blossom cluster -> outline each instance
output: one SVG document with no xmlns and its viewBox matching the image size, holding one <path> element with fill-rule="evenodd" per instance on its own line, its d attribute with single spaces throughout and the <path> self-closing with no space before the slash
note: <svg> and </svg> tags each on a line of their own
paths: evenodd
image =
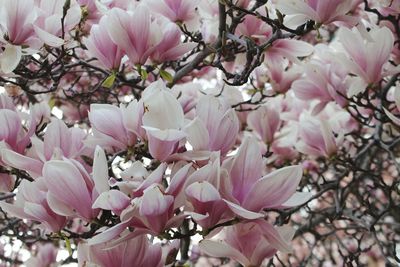
<svg viewBox="0 0 400 267">
<path fill-rule="evenodd" d="M 277 254 L 271 262 L 319 263 L 319 256 L 332 264 L 352 262 L 351 251 L 361 263 L 390 258 L 392 264 L 396 259 L 394 244 L 400 240 L 393 232 L 398 231 L 398 152 L 400 117 L 400 1 L 344 0 L 321 1 L 305 0 L 252 1 L 248 0 L 145 0 L 137 1 L 115 0 L 0 0 L 0 85 L 3 91 L 0 95 L 0 190 L 1 225 L 12 217 L 18 218 L 16 228 L 10 223 L 3 229 L 9 236 L 36 233 L 38 242 L 27 264 L 31 266 L 48 266 L 57 262 L 57 247 L 62 246 L 71 254 L 64 262 L 77 262 L 79 266 L 176 266 L 187 263 L 199 266 L 216 266 L 215 257 L 248 266 L 261 266 Z M 19 258 L 11 259 L 1 250 L 0 257 L 15 263 L 22 263 Z M 332 246 L 331 235 L 339 240 Z"/>
</svg>

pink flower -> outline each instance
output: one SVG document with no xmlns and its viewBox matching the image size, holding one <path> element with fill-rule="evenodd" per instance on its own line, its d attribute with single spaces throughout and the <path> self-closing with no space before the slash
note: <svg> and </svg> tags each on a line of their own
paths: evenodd
<svg viewBox="0 0 400 267">
<path fill-rule="evenodd" d="M 107 31 L 108 18 L 105 16 L 101 18 L 101 19 L 98 25 L 93 25 L 91 28 L 90 34 L 88 38 L 84 39 L 84 43 L 88 49 L 89 54 L 97 58 L 104 68 L 111 70 L 118 70 L 123 56 L 123 51 L 112 41 L 110 36 Z"/>
<path fill-rule="evenodd" d="M 274 41 L 270 47 L 266 49 L 265 55 L 266 55 L 265 59 L 268 66 L 272 66 L 275 64 L 281 64 L 284 58 L 285 58 L 292 62 L 299 62 L 298 57 L 303 57 L 308 56 L 314 51 L 313 46 L 303 41 L 291 39 L 279 39 Z"/>
<path fill-rule="evenodd" d="M 108 104 L 90 104 L 90 111 L 88 116 L 93 129 L 93 137 L 90 138 L 85 142 L 90 146 L 100 145 L 108 150 L 119 149 L 119 150 L 128 148 L 126 147 L 136 143 L 136 135 L 127 129 L 126 124 L 127 119 L 125 114 L 126 108 L 122 107 L 120 108 L 116 106 Z M 130 115 L 135 117 L 135 113 Z"/>
<path fill-rule="evenodd" d="M 143 182 L 133 193 L 133 198 L 130 204 L 120 214 L 121 223 L 118 224 L 102 232 L 90 240 L 90 244 L 97 244 L 109 241 L 115 238 L 125 231 L 129 227 L 133 227 L 138 229 L 122 239 L 113 240 L 114 243 L 118 243 L 127 238 L 137 235 L 137 231 L 153 234 L 160 234 L 165 230 L 170 228 L 179 226 L 186 215 L 182 213 L 178 215 L 174 213 L 176 209 L 182 206 L 183 204 L 179 197 L 190 168 L 192 164 L 187 164 L 175 172 L 168 187 L 165 190 L 160 183 L 166 166 L 159 167 L 148 177 Z M 100 208 L 108 209 L 105 202 L 101 202 Z M 114 199 L 110 204 L 113 203 Z"/>
<path fill-rule="evenodd" d="M 305 76 L 304 77 L 293 82 L 292 88 L 296 96 L 300 99 L 307 101 L 314 99 L 319 100 L 320 104 L 316 107 L 321 111 L 327 103 L 334 101 L 341 106 L 345 106 L 347 104 L 347 100 L 339 94 L 345 95 L 348 88 L 345 82 L 345 78 L 343 74 L 336 70 L 335 66 L 322 62 L 315 61 L 315 62 L 308 64 L 304 67 Z"/>
<path fill-rule="evenodd" d="M 282 206 L 286 206 L 286 202 L 296 205 L 304 203 L 311 195 L 307 193 L 300 193 L 295 191 L 302 177 L 302 168 L 299 166 L 291 166 L 282 168 L 272 172 L 263 177 L 263 163 L 260 148 L 255 139 L 251 138 L 245 138 L 236 155 L 223 161 L 223 166 L 227 169 L 230 175 L 230 179 L 226 177 L 221 181 L 221 187 L 220 192 L 224 195 L 225 201 L 231 210 L 240 217 L 248 219 L 256 219 L 264 216 L 259 212 L 266 208 L 278 208 Z"/>
<path fill-rule="evenodd" d="M 244 18 L 243 22 L 239 24 L 236 30 L 236 34 L 245 36 L 253 39 L 259 44 L 263 43 L 269 39 L 271 37 L 272 33 L 272 27 L 267 24 L 260 19 L 254 16 L 250 15 L 246 15 Z"/>
<path fill-rule="evenodd" d="M 5 18 L 0 28 L 2 42 L 7 42 L 11 44 L 19 46 L 22 45 L 29 45 L 35 38 L 34 29 L 32 24 L 36 18 L 36 10 L 34 0 L 18 0 L 14 1 L 2 1 L 2 7 Z"/>
<path fill-rule="evenodd" d="M 173 22 L 178 22 L 188 24 L 186 23 L 192 24 L 197 18 L 196 12 L 194 12 L 197 5 L 196 1 L 188 0 L 148 0 L 144 2 L 150 7 L 153 12 L 159 13 Z"/>
<path fill-rule="evenodd" d="M 196 222 L 204 229 L 208 229 L 215 225 L 219 222 L 226 211 L 226 205 L 218 191 L 212 184 L 207 181 L 201 181 L 190 184 L 186 189 L 185 192 L 188 200 L 193 207 L 193 212 L 189 213 Z"/>
<path fill-rule="evenodd" d="M 25 264 L 28 266 L 36 267 L 51 266 L 56 263 L 57 253 L 58 255 L 58 249 L 51 243 L 48 243 L 44 244 L 39 244 L 37 247 L 37 254 L 28 259 Z"/>
<path fill-rule="evenodd" d="M 50 46 L 56 47 L 60 46 L 64 44 L 64 40 L 60 38 L 62 32 L 62 28 L 61 19 L 63 16 L 63 9 L 65 4 L 65 0 L 55 0 L 50 2 L 47 0 L 40 0 L 37 4 L 38 8 L 37 9 L 38 17 L 35 21 L 34 25 L 34 29 L 37 36 L 46 44 Z M 67 35 L 63 38 L 68 38 L 68 33 L 80 22 L 81 18 L 81 11 L 80 7 L 75 0 L 72 0 L 64 18 L 64 30 Z"/>
<path fill-rule="evenodd" d="M 239 130 L 239 121 L 234 109 L 230 108 L 228 102 L 217 98 L 211 95 L 207 95 L 200 98 L 196 108 L 196 113 L 197 117 L 188 125 L 184 128 L 188 135 L 188 140 L 195 150 L 199 150 L 220 151 L 223 156 L 234 146 Z"/>
<path fill-rule="evenodd" d="M 144 109 L 145 111 L 142 119 L 143 127 L 146 131 L 148 140 L 150 154 L 155 158 L 162 161 L 166 159 L 171 154 L 176 151 L 179 141 L 183 139 L 186 135 L 186 133 L 182 131 L 184 124 L 184 115 L 182 107 L 176 98 L 168 90 L 162 82 L 155 82 L 144 90 L 143 101 Z"/>
<path fill-rule="evenodd" d="M 154 50 L 154 45 L 152 42 L 152 34 L 153 30 L 150 13 L 147 7 L 139 5 L 134 9 L 133 13 L 128 13 L 128 12 L 118 8 L 114 8 L 109 11 L 107 22 L 108 32 L 113 42 L 119 46 L 126 53 L 133 64 L 145 64 L 149 56 Z"/>
<path fill-rule="evenodd" d="M 80 267 L 96 265 L 96 266 L 111 267 L 118 266 L 122 267 L 141 266 L 150 266 L 159 267 L 164 266 L 162 259 L 162 252 L 160 244 L 154 245 L 150 243 L 146 236 L 146 235 L 141 234 L 128 239 L 115 246 L 108 246 L 107 244 L 91 245 L 82 242 L 78 244 L 78 264 Z"/>
<path fill-rule="evenodd" d="M 345 58 L 341 59 L 348 69 L 350 73 L 357 75 L 352 81 L 348 94 L 350 96 L 363 92 L 368 85 L 376 83 L 381 80 L 384 75 L 382 72 L 385 63 L 387 63 L 394 45 L 394 38 L 392 33 L 386 26 L 381 28 L 375 28 L 368 32 L 354 28 L 350 30 L 346 28 L 341 28 L 338 33 L 340 41 L 351 60 Z"/>
<path fill-rule="evenodd" d="M 32 147 L 27 155 L 22 154 L 24 149 L 15 152 L 8 148 L 0 149 L 2 160 L 6 164 L 15 168 L 27 171 L 33 178 L 41 176 L 43 163 L 54 158 L 59 159 L 63 157 L 72 158 L 79 158 L 84 149 L 83 140 L 86 136 L 83 130 L 78 128 L 68 128 L 62 120 L 55 119 L 49 124 L 47 130 L 44 135 L 44 141 L 34 136 L 29 139 L 30 135 L 36 130 L 36 123 L 35 119 L 31 119 L 30 130 L 23 139 L 25 146 L 31 141 Z M 38 115 L 34 112 L 30 112 L 32 117 L 36 117 Z"/>
<path fill-rule="evenodd" d="M 280 61 L 282 62 L 274 62 L 274 64 L 269 64 L 267 63 L 268 67 L 265 71 L 273 90 L 278 93 L 286 93 L 291 87 L 294 81 L 298 79 L 301 75 L 302 68 L 300 67 L 297 68 L 293 66 L 290 66 L 290 62 Z M 261 70 L 255 70 L 258 75 L 266 74 Z"/>
<path fill-rule="evenodd" d="M 276 109 L 276 107 L 272 107 L 268 104 L 269 105 L 264 105 L 254 111 L 250 112 L 247 118 L 247 122 L 250 129 L 254 130 L 255 132 L 260 138 L 263 142 L 271 145 L 274 139 L 274 135 L 279 128 L 281 123 L 280 119 L 279 110 Z"/>
<path fill-rule="evenodd" d="M 8 0 L 1 2 L 1 11 L 0 15 L 4 18 L 0 23 L 0 47 L 4 50 L 0 55 L 0 70 L 5 73 L 11 73 L 16 68 L 20 61 L 22 56 L 22 46 L 27 46 L 37 50 L 41 46 L 42 42 L 37 37 L 34 31 L 33 23 L 36 18 L 36 12 L 33 0 L 20 0 L 12 1 Z"/>
<path fill-rule="evenodd" d="M 90 176 L 81 164 L 76 161 L 70 160 L 52 160 L 45 163 L 43 169 L 43 176 L 48 189 L 47 198 L 50 207 L 57 213 L 64 216 L 78 217 L 88 222 L 95 218 L 100 210 L 91 208 L 99 194 L 109 190 L 108 181 L 108 171 L 106 159 L 103 150 L 97 146 L 95 153 L 93 167 L 93 177 Z"/>
<path fill-rule="evenodd" d="M 242 223 L 224 228 L 221 240 L 210 240 L 206 239 L 201 241 L 199 245 L 201 250 L 207 254 L 216 257 L 230 258 L 238 262 L 244 266 L 261 266 L 263 261 L 268 258 L 271 258 L 278 250 L 282 252 L 289 252 L 291 251 L 289 243 L 294 234 L 294 230 L 289 227 L 283 227 L 275 228 L 263 220 L 256 220 L 252 222 Z"/>
<path fill-rule="evenodd" d="M 301 116 L 299 122 L 299 141 L 296 145 L 297 150 L 305 154 L 320 157 L 330 157 L 334 155 L 337 151 L 339 146 L 342 141 L 342 137 L 335 138 L 331 127 L 328 121 L 324 120 L 318 120 L 317 118 L 309 116 Z"/>
<path fill-rule="evenodd" d="M 66 222 L 66 218 L 54 212 L 50 207 L 47 192 L 46 182 L 42 177 L 32 182 L 23 179 L 19 186 L 16 196 L 15 204 L 10 204 L 3 201 L 0 202 L 0 206 L 5 212 L 22 219 L 28 219 L 42 223 L 48 231 L 55 232 L 59 232 L 64 226 Z"/>
<path fill-rule="evenodd" d="M 289 1 L 278 1 L 277 8 L 283 13 L 287 15 L 300 15 L 315 21 L 321 24 L 329 24 L 333 22 L 343 22 L 349 25 L 355 25 L 358 21 L 356 18 L 346 14 L 353 9 L 353 1 L 345 0 L 331 0 L 327 1 L 313 0 L 291 0 Z"/>
<path fill-rule="evenodd" d="M 93 183 L 90 179 L 88 174 L 84 172 L 83 168 L 76 165 L 69 161 L 52 160 L 45 163 L 43 170 L 43 174 L 48 190 L 48 194 L 49 204 L 54 211 L 61 215 L 68 216 L 75 216 L 81 218 L 86 221 L 90 221 L 97 216 L 98 211 L 92 210 L 92 203 L 94 202 Z"/>
<path fill-rule="evenodd" d="M 158 29 L 154 29 L 153 36 L 154 34 L 157 43 L 154 47 L 154 49 L 150 56 L 151 61 L 155 63 L 160 63 L 177 59 L 195 47 L 196 47 L 196 43 L 191 42 L 183 43 L 181 41 L 181 32 L 178 26 L 175 24 L 166 20 L 159 18 L 156 24 L 158 27 Z"/>
</svg>

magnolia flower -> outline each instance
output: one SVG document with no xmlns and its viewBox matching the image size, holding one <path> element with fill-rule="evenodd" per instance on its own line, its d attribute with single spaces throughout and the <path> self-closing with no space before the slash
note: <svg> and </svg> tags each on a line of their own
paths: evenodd
<svg viewBox="0 0 400 267">
<path fill-rule="evenodd" d="M 199 19 L 197 15 L 194 11 L 197 5 L 198 5 L 196 1 L 188 0 L 161 0 L 163 1 L 155 0 L 148 0 L 144 2 L 149 6 L 151 10 L 162 15 L 170 20 L 170 21 L 180 23 L 185 23 L 190 28 L 192 28 L 198 24 L 197 20 Z"/>
<path fill-rule="evenodd" d="M 83 140 L 86 136 L 83 130 L 78 128 L 68 128 L 63 121 L 54 118 L 48 126 L 44 136 L 44 141 L 43 141 L 36 137 L 32 137 L 30 140 L 32 144 L 31 153 L 25 155 L 15 152 L 8 148 L 0 149 L 3 162 L 12 167 L 27 171 L 32 177 L 40 176 L 42 172 L 43 163 L 52 159 L 60 159 L 63 157 L 72 158 L 79 157 L 83 152 L 84 149 Z M 30 131 L 35 131 L 36 127 L 36 123 L 30 123 L 34 125 L 30 126 L 33 130 L 30 130 L 27 135 L 29 142 Z M 33 112 L 31 116 L 36 116 Z"/>
<path fill-rule="evenodd" d="M 223 163 L 223 167 L 227 169 L 230 175 L 230 179 L 225 178 L 221 183 L 221 188 L 220 190 L 225 197 L 225 201 L 230 209 L 240 217 L 248 219 L 254 219 L 263 217 L 262 210 L 266 208 L 278 208 L 284 206 L 292 206 L 299 205 L 307 201 L 310 196 L 308 193 L 300 193 L 295 191 L 302 177 L 302 168 L 299 166 L 291 166 L 282 168 L 272 172 L 263 177 L 263 165 L 261 152 L 259 146 L 254 138 L 245 138 L 236 155 L 227 159 Z"/>
<path fill-rule="evenodd" d="M 39 222 L 49 231 L 54 232 L 59 232 L 65 225 L 66 221 L 65 217 L 54 212 L 50 206 L 47 191 L 46 181 L 42 178 L 39 178 L 32 182 L 25 180 L 22 181 L 18 188 L 18 191 L 16 195 L 16 199 L 14 204 L 10 204 L 3 201 L 0 202 L 0 206 L 2 210 L 12 215 L 22 219 L 27 219 Z"/>
<path fill-rule="evenodd" d="M 47 196 L 48 203 L 52 210 L 58 214 L 65 216 L 79 217 L 86 221 L 90 221 L 97 216 L 99 209 L 92 209 L 92 205 L 99 194 L 109 190 L 108 181 L 108 172 L 106 159 L 104 153 L 100 147 L 96 148 L 93 166 L 93 176 L 91 177 L 86 171 L 82 165 L 75 161 L 71 160 L 52 160 L 45 163 L 43 169 L 43 176 L 48 189 Z"/>
<path fill-rule="evenodd" d="M 97 58 L 104 68 L 112 70 L 118 70 L 123 56 L 123 51 L 112 41 L 110 36 L 107 31 L 107 27 L 108 21 L 107 16 L 103 16 L 100 20 L 98 25 L 92 25 L 89 37 L 84 39 L 84 43 L 88 49 L 89 54 Z"/>
<path fill-rule="evenodd" d="M 303 41 L 291 39 L 279 39 L 274 41 L 270 47 L 268 47 L 265 53 L 265 59 L 268 66 L 272 66 L 276 64 L 280 64 L 285 58 L 292 62 L 299 63 L 298 57 L 305 57 L 310 55 L 314 51 L 313 46 Z"/>
<path fill-rule="evenodd" d="M 118 243 L 133 236 L 137 235 L 138 231 L 155 235 L 161 233 L 167 229 L 179 226 L 187 215 L 183 213 L 176 215 L 175 210 L 183 205 L 182 201 L 179 196 L 192 164 L 187 164 L 177 170 L 172 177 L 169 185 L 165 190 L 161 184 L 161 179 L 166 167 L 160 168 L 162 172 L 156 169 L 156 175 L 149 177 L 132 193 L 133 197 L 130 204 L 120 214 L 120 223 L 102 232 L 88 242 L 93 245 L 109 241 L 120 235 L 129 227 L 133 227 L 139 229 L 122 238 L 113 241 L 113 243 Z M 109 209 L 115 201 L 99 201 L 96 205 L 104 209 Z M 119 198 L 124 202 L 124 198 Z"/>
<path fill-rule="evenodd" d="M 118 266 L 122 267 L 141 266 L 150 266 L 159 267 L 164 266 L 162 259 L 162 253 L 161 246 L 157 244 L 155 245 L 151 244 L 145 235 L 140 235 L 131 238 L 115 246 L 108 246 L 107 243 L 96 245 L 89 245 L 86 243 L 82 242 L 78 244 L 78 264 L 80 267 L 89 266 L 98 266 L 109 267 Z"/>
<path fill-rule="evenodd" d="M 49 204 L 54 211 L 59 214 L 65 216 L 76 216 L 81 218 L 86 221 L 90 221 L 97 216 L 98 211 L 92 210 L 92 204 L 94 201 L 93 182 L 89 179 L 89 175 L 84 172 L 83 168 L 69 161 L 52 160 L 45 163 L 43 170 L 43 174 L 48 190 L 48 194 Z"/>
<path fill-rule="evenodd" d="M 250 222 L 237 224 L 237 225 L 225 227 L 220 240 L 212 240 L 206 239 L 199 242 L 200 249 L 207 254 L 216 257 L 230 258 L 238 262 L 244 266 L 261 266 L 263 261 L 268 258 L 271 258 L 278 250 L 284 252 L 290 252 L 291 250 L 289 245 L 288 245 L 294 234 L 294 229 L 287 227 L 281 227 L 275 228 L 262 220 L 257 220 Z"/>
<path fill-rule="evenodd" d="M 383 72 L 384 65 L 388 60 L 394 45 L 394 38 L 392 32 L 387 27 L 377 28 L 373 28 L 370 32 L 366 32 L 363 28 L 359 27 L 359 29 L 355 28 L 352 30 L 345 28 L 340 28 L 338 35 L 341 43 L 350 58 L 350 60 L 346 58 L 341 58 L 342 61 L 351 73 L 357 75 L 357 77 L 351 79 L 351 85 L 348 94 L 350 97 L 364 91 L 367 86 L 379 82 L 385 74 Z"/>
<path fill-rule="evenodd" d="M 134 145 L 136 142 L 136 134 L 128 130 L 126 123 L 129 118 L 126 118 L 127 114 L 123 114 L 127 111 L 127 108 L 121 106 L 120 108 L 116 106 L 108 104 L 90 104 L 90 111 L 88 116 L 93 130 L 93 137 L 91 137 L 85 142 L 90 146 L 100 145 L 108 150 L 119 149 L 126 149 L 127 146 Z M 129 115 L 134 117 L 136 113 Z"/>
<path fill-rule="evenodd" d="M 250 15 L 246 15 L 242 23 L 240 23 L 236 29 L 236 34 L 245 36 L 251 38 L 257 42 L 255 43 L 261 44 L 266 41 L 271 37 L 272 33 L 272 27 L 264 22 L 260 19 L 255 16 Z"/>
<path fill-rule="evenodd" d="M 347 104 L 347 100 L 339 94 L 345 95 L 348 88 L 345 82 L 345 78 L 343 74 L 336 70 L 335 66 L 321 62 L 314 62 L 304 66 L 305 71 L 305 75 L 304 77 L 293 82 L 292 87 L 293 91 L 298 98 L 307 101 L 314 99 L 319 100 L 320 104 L 313 110 L 318 112 L 325 107 L 327 103 L 334 101 L 341 106 L 345 106 Z"/>
<path fill-rule="evenodd" d="M 196 222 L 205 229 L 208 229 L 215 225 L 219 222 L 226 211 L 226 205 L 217 189 L 210 183 L 206 181 L 191 183 L 185 190 L 186 195 L 188 200 L 193 207 L 194 212 L 189 213 Z"/>
<path fill-rule="evenodd" d="M 320 157 L 330 157 L 334 155 L 337 151 L 339 146 L 343 140 L 343 133 L 337 138 L 335 137 L 330 124 L 327 120 L 319 120 L 316 118 L 309 116 L 301 116 L 299 122 L 299 141 L 296 145 L 297 150 L 305 154 Z"/>
<path fill-rule="evenodd" d="M 28 266 L 36 267 L 51 266 L 55 266 L 56 264 L 56 257 L 57 259 L 58 249 L 51 243 L 48 243 L 44 244 L 39 244 L 37 247 L 37 254 L 34 256 L 32 256 L 24 263 Z"/>
<path fill-rule="evenodd" d="M 116 44 L 126 53 L 133 64 L 144 64 L 153 50 L 152 37 L 151 33 L 153 29 L 150 14 L 148 8 L 142 5 L 139 5 L 134 9 L 133 14 L 118 8 L 111 9 L 108 14 L 107 25 L 108 32 L 112 40 Z"/>
<path fill-rule="evenodd" d="M 234 110 L 229 105 L 227 101 L 221 100 L 211 95 L 205 95 L 199 99 L 196 109 L 196 117 L 190 124 L 185 127 L 185 130 L 188 134 L 188 140 L 195 150 L 199 150 L 220 151 L 222 155 L 225 155 L 235 144 L 240 125 L 238 118 Z"/>
<path fill-rule="evenodd" d="M 186 133 L 182 129 L 184 125 L 184 115 L 182 107 L 176 98 L 172 95 L 161 81 L 154 83 L 147 87 L 143 94 L 144 114 L 142 119 L 143 127 L 146 131 L 148 140 L 150 154 L 155 158 L 161 161 L 165 160 L 170 155 L 175 151 L 176 151 L 179 141 L 186 137 Z"/>
<path fill-rule="evenodd" d="M 34 27 L 35 32 L 40 39 L 46 44 L 50 46 L 56 47 L 60 46 L 64 44 L 64 40 L 59 37 L 62 33 L 63 27 L 61 23 L 61 18 L 62 20 L 64 10 L 65 2 L 64 0 L 55 0 L 51 1 L 47 0 L 40 0 L 37 4 L 38 10 L 37 8 L 38 18 L 35 20 Z M 68 33 L 70 31 L 80 22 L 81 18 L 81 10 L 79 4 L 74 0 L 69 1 L 69 7 L 66 11 L 66 14 L 63 21 L 64 25 L 64 32 Z"/>
<path fill-rule="evenodd" d="M 11 73 L 17 66 L 22 57 L 23 49 L 25 53 L 27 51 L 21 47 L 25 46 L 37 49 L 41 46 L 41 42 L 37 37 L 35 33 L 33 24 L 37 16 L 34 4 L 34 0 L 18 0 L 12 1 L 9 0 L 1 2 L 1 9 L 0 14 L 4 19 L 0 21 L 0 47 L 2 47 L 4 51 L 0 54 L 0 68 L 3 73 Z"/>
<path fill-rule="evenodd" d="M 331 0 L 327 1 L 309 0 L 292 0 L 288 1 L 287 0 L 283 1 L 278 1 L 276 7 L 283 13 L 287 15 L 295 15 L 299 17 L 303 17 L 305 22 L 306 18 L 313 20 L 318 23 L 323 24 L 329 24 L 333 22 L 343 22 L 349 25 L 354 25 L 359 21 L 355 17 L 348 15 L 349 11 L 353 9 L 353 1 L 349 0 Z"/>
<path fill-rule="evenodd" d="M 272 143 L 274 139 L 274 135 L 279 128 L 281 123 L 280 118 L 279 111 L 275 108 L 268 105 L 264 105 L 254 111 L 250 112 L 247 118 L 247 122 L 250 129 L 254 130 L 257 135 L 259 136 L 262 141 L 268 144 Z"/>
<path fill-rule="evenodd" d="M 175 24 L 166 20 L 159 18 L 154 26 L 155 28 L 153 34 L 157 44 L 154 47 L 153 51 L 150 55 L 151 61 L 155 63 L 161 63 L 167 61 L 175 60 L 195 47 L 196 47 L 196 43 L 192 42 L 182 43 L 181 40 L 181 32 L 178 26 Z"/>
</svg>

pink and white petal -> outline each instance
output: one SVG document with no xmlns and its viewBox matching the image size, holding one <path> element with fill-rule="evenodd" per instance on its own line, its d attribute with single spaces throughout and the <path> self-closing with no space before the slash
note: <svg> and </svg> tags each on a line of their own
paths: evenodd
<svg viewBox="0 0 400 267">
<path fill-rule="evenodd" d="M 290 1 L 284 0 L 286 1 L 278 1 L 276 8 L 282 13 L 288 15 L 292 15 L 303 14 L 310 18 L 314 20 L 318 20 L 318 16 L 315 10 L 311 8 L 308 4 L 302 1 L 292 0 L 288 0 Z"/>
<path fill-rule="evenodd" d="M 240 217 L 246 219 L 252 220 L 262 218 L 264 217 L 264 214 L 251 211 L 248 210 L 234 203 L 224 199 L 223 201 L 227 204 L 229 209 L 234 213 Z"/>
<path fill-rule="evenodd" d="M 201 120 L 197 117 L 187 125 L 184 129 L 184 130 L 187 134 L 187 140 L 193 148 L 195 150 L 208 150 L 209 138 L 209 134 L 207 129 L 202 120 Z"/>
<path fill-rule="evenodd" d="M 187 135 L 183 131 L 177 130 L 172 129 L 164 130 L 153 129 L 146 127 L 147 137 L 148 135 L 148 141 L 149 151 L 152 156 L 156 159 L 163 161 L 167 159 L 171 154 L 175 152 L 179 141 Z"/>
<path fill-rule="evenodd" d="M 368 83 L 363 79 L 359 77 L 350 77 L 352 78 L 348 78 L 349 84 L 350 82 L 349 88 L 347 94 L 348 97 L 352 97 L 357 95 L 365 91 L 368 85 Z"/>
<path fill-rule="evenodd" d="M 235 110 L 231 109 L 226 112 L 222 118 L 221 122 L 218 129 L 218 134 L 216 136 L 212 136 L 212 140 L 210 140 L 210 146 L 211 150 L 216 151 L 220 150 L 222 155 L 225 155 L 234 145 L 236 141 L 237 136 L 240 129 L 240 123 Z"/>
<path fill-rule="evenodd" d="M 187 214 L 185 213 L 181 213 L 181 214 L 173 216 L 172 218 L 168 220 L 165 226 L 165 229 L 175 228 L 180 226 L 185 218 L 187 217 Z"/>
<path fill-rule="evenodd" d="M 56 232 L 62 229 L 62 225 L 60 225 L 56 218 L 51 216 L 43 206 L 35 203 L 33 203 L 27 202 L 29 203 L 25 203 L 24 210 L 25 213 L 35 220 L 42 223 L 51 231 Z"/>
<path fill-rule="evenodd" d="M 143 195 L 143 191 L 149 187 L 154 184 L 161 184 L 162 179 L 165 171 L 167 167 L 167 165 L 166 163 L 162 163 L 148 176 L 138 188 L 134 191 L 133 196 L 135 197 L 139 197 Z"/>
<path fill-rule="evenodd" d="M 93 173 L 92 175 L 94 182 L 95 187 L 98 193 L 100 194 L 109 190 L 109 186 L 108 181 L 109 177 L 108 172 L 108 165 L 105 153 L 103 149 L 99 146 L 96 146 L 94 157 L 93 166 Z"/>
<path fill-rule="evenodd" d="M 192 166 L 192 163 L 188 163 L 190 164 L 187 164 L 178 170 L 172 178 L 170 184 L 166 190 L 166 194 L 172 195 L 172 196 L 176 197 L 178 195 L 182 188 L 185 182 L 188 175 L 189 171 Z"/>
<path fill-rule="evenodd" d="M 293 207 L 301 205 L 309 201 L 313 195 L 311 192 L 295 192 L 288 200 L 281 205 L 282 208 Z"/>
<path fill-rule="evenodd" d="M 261 229 L 263 233 L 263 235 L 272 246 L 278 250 L 282 252 L 288 253 L 292 252 L 292 248 L 290 244 L 280 232 L 276 228 L 266 221 L 261 219 L 255 221 Z"/>
<path fill-rule="evenodd" d="M 172 93 L 165 90 L 161 90 L 151 95 L 152 96 L 144 100 L 145 112 L 142 119 L 143 125 L 149 127 L 157 128 L 161 130 L 172 129 L 179 129 L 183 126 L 184 120 L 184 115 L 183 110 L 179 102 Z"/>
<path fill-rule="evenodd" d="M 99 196 L 94 203 L 93 202 L 92 208 L 100 208 L 106 210 L 110 210 L 114 212 L 119 213 L 128 206 L 130 202 L 130 198 L 120 191 L 116 190 L 112 190 L 106 191 L 100 194 Z"/>
<path fill-rule="evenodd" d="M 91 245 L 101 244 L 102 243 L 107 242 L 114 239 L 120 235 L 127 228 L 129 224 L 129 219 L 128 221 L 124 221 L 104 231 L 102 231 L 98 234 L 92 238 L 88 240 L 88 244 Z"/>
<path fill-rule="evenodd" d="M 0 208 L 5 212 L 14 216 L 18 218 L 25 219 L 33 219 L 33 217 L 25 213 L 24 208 L 16 205 L 14 204 L 10 204 L 3 201 L 0 201 Z"/>
<path fill-rule="evenodd" d="M 297 187 L 302 177 L 303 172 L 300 164 L 295 166 L 290 166 L 286 167 L 276 170 L 260 179 L 254 184 L 243 203 L 243 207 L 250 210 L 255 211 L 259 211 L 265 208 L 277 207 L 281 205 L 285 202 L 294 194 Z"/>
<path fill-rule="evenodd" d="M 169 195 L 164 195 L 163 193 L 158 186 L 154 186 L 145 190 L 142 199 L 139 210 L 140 214 L 146 216 L 154 216 L 162 214 L 166 212 L 173 203 L 174 201 L 174 197 Z"/>
<path fill-rule="evenodd" d="M 199 242 L 199 246 L 202 251 L 207 254 L 214 257 L 224 258 L 228 258 L 236 260 L 244 266 L 251 266 L 250 260 L 246 258 L 241 252 L 227 244 L 218 241 L 208 240 L 203 240 Z"/>
<path fill-rule="evenodd" d="M 21 59 L 22 55 L 21 47 L 9 44 L 7 44 L 4 51 L 0 54 L 0 63 L 1 71 L 7 74 L 7 73 L 11 73 L 18 65 Z"/>
<path fill-rule="evenodd" d="M 76 215 L 76 214 L 70 206 L 63 202 L 58 199 L 55 195 L 50 192 L 47 192 L 47 201 L 50 208 L 52 210 L 59 215 L 69 217 L 67 216 L 72 216 Z"/>
<path fill-rule="evenodd" d="M 36 177 L 41 176 L 42 172 L 43 163 L 40 161 L 20 154 L 13 151 L 9 149 L 1 149 L 1 160 L 6 164 L 12 167 L 23 170 L 27 171 L 33 178 L 38 178 Z"/>
<path fill-rule="evenodd" d="M 166 61 L 175 60 L 179 58 L 196 47 L 198 45 L 195 43 L 192 42 L 188 43 L 184 43 L 180 44 L 177 46 L 172 48 L 165 52 L 162 56 L 163 61 Z"/>
<path fill-rule="evenodd" d="M 35 25 L 33 26 L 36 34 L 45 44 L 51 47 L 59 47 L 64 44 L 64 40 L 46 31 Z"/>
<path fill-rule="evenodd" d="M 243 142 L 240 147 L 238 152 L 235 156 L 234 162 L 230 171 L 230 174 L 233 187 L 233 196 L 241 203 L 245 198 L 251 188 L 256 181 L 261 177 L 262 173 L 262 154 L 259 146 L 254 138 L 247 137 Z"/>
<path fill-rule="evenodd" d="M 92 210 L 91 206 L 92 200 L 86 184 L 80 172 L 72 163 L 64 161 L 53 160 L 45 163 L 43 170 L 43 175 L 46 181 L 47 186 L 50 192 L 54 194 L 61 201 L 69 205 L 74 209 L 82 216 L 86 219 L 90 219 L 92 216 Z"/>
<path fill-rule="evenodd" d="M 337 151 L 337 147 L 335 141 L 335 137 L 332 131 L 331 127 L 327 121 L 323 120 L 321 120 L 321 130 L 322 136 L 324 140 L 327 156 L 331 156 L 333 154 Z"/>
</svg>

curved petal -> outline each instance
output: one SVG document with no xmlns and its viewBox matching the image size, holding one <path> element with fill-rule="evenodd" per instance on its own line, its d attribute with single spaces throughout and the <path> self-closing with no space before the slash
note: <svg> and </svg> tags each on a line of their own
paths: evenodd
<svg viewBox="0 0 400 267">
<path fill-rule="evenodd" d="M 262 218 L 265 216 L 261 213 L 258 213 L 247 210 L 240 206 L 236 204 L 226 200 L 223 200 L 228 206 L 229 209 L 237 215 L 242 218 L 243 218 L 251 220 Z"/>
<path fill-rule="evenodd" d="M 264 177 L 256 182 L 251 189 L 244 202 L 243 207 L 253 211 L 259 211 L 265 208 L 275 207 L 279 206 L 289 199 L 294 193 L 302 177 L 303 172 L 301 166 L 297 165 L 282 168 L 275 171 Z"/>
<path fill-rule="evenodd" d="M 209 240 L 202 240 L 199 244 L 200 249 L 207 254 L 212 256 L 215 257 L 221 257 L 234 259 L 240 263 L 245 266 L 250 266 L 251 264 L 249 260 L 239 251 L 237 249 L 233 248 L 230 246 L 221 242 Z"/>
</svg>

